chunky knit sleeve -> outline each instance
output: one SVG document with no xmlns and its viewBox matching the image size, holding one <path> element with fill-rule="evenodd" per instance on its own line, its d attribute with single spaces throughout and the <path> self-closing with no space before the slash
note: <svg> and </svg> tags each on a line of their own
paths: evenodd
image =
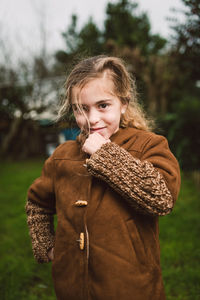
<svg viewBox="0 0 200 300">
<path fill-rule="evenodd" d="M 54 181 L 53 183 L 54 174 L 53 161 L 51 156 L 45 163 L 40 177 L 36 179 L 30 187 L 28 191 L 26 207 L 27 221 L 32 242 L 33 253 L 37 261 L 41 263 L 45 262 L 49 262 L 49 257 L 48 259 L 47 253 L 54 245 L 54 238 L 53 215 L 56 213 L 55 204 Z"/>
<path fill-rule="evenodd" d="M 174 177 L 179 177 L 179 169 L 176 160 L 169 150 L 166 149 L 166 141 L 163 145 L 163 139 L 158 139 L 158 141 L 149 142 L 142 148 L 141 159 L 136 158 L 123 148 L 114 143 L 107 143 L 105 144 L 87 160 L 86 164 L 89 173 L 105 181 L 115 190 L 122 195 L 125 200 L 133 207 L 137 210 L 143 213 L 160 216 L 170 213 L 173 207 L 179 186 L 179 179 L 173 183 Z M 177 185 L 176 190 L 172 187 L 175 183 Z"/>
<path fill-rule="evenodd" d="M 28 200 L 26 205 L 27 221 L 32 242 L 32 247 L 34 256 L 36 260 L 40 263 L 48 262 L 50 261 L 47 255 L 48 251 L 52 248 L 54 247 L 54 232 L 53 215 L 47 213 L 40 207 L 35 203 L 29 200 Z"/>
</svg>

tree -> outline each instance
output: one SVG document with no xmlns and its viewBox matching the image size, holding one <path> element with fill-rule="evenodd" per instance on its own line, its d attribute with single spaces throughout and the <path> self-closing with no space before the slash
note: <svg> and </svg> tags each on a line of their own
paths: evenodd
<svg viewBox="0 0 200 300">
<path fill-rule="evenodd" d="M 62 33 L 64 39 L 66 44 L 66 50 L 60 50 L 56 52 L 55 57 L 57 61 L 54 67 L 55 72 L 61 72 L 64 70 L 70 70 L 72 65 L 72 60 L 74 63 L 82 57 L 90 56 L 93 55 L 97 55 L 103 52 L 103 47 L 102 34 L 101 32 L 91 18 L 85 24 L 79 31 L 77 27 L 78 18 L 76 15 L 72 15 L 71 22 L 66 31 Z"/>
<path fill-rule="evenodd" d="M 184 23 L 176 21 L 173 25 L 174 37 L 172 42 L 172 46 L 168 53 L 169 61 L 168 70 L 173 76 L 173 85 L 169 97 L 171 105 L 166 115 L 162 119 L 162 127 L 164 128 L 171 146 L 183 169 L 192 170 L 200 169 L 200 158 L 199 154 L 200 144 L 200 123 L 199 119 L 200 113 L 200 70 L 199 66 L 200 48 L 200 0 L 181 0 L 185 5 L 185 19 Z"/>
<path fill-rule="evenodd" d="M 54 77 L 50 77 L 50 72 L 40 56 L 33 59 L 33 65 L 23 62 L 15 69 L 7 69 L 6 66 L 1 66 L 0 71 L 1 80 L 0 91 L 0 115 L 1 119 L 0 126 L 2 125 L 5 129 L 5 131 L 2 127 L 2 131 L 0 136 L 1 140 L 1 155 L 5 156 L 26 157 L 40 152 L 40 141 L 41 135 L 38 121 L 42 116 L 51 119 L 56 108 L 55 99 L 58 99 L 58 87 L 62 84 Z"/>
<path fill-rule="evenodd" d="M 184 10 L 185 18 L 185 23 L 178 23 L 178 21 L 174 24 L 173 24 L 172 28 L 175 34 L 174 37 L 172 52 L 175 56 L 181 72 L 187 73 L 187 76 L 184 76 L 186 81 L 195 84 L 197 80 L 200 80 L 200 70 L 199 66 L 200 48 L 200 0 L 181 0 L 185 5 L 185 12 Z"/>
<path fill-rule="evenodd" d="M 108 2 L 106 10 L 106 14 L 104 24 L 104 29 L 101 31 L 90 17 L 86 23 L 79 31 L 77 28 L 77 22 L 78 18 L 76 15 L 72 15 L 71 22 L 66 31 L 62 33 L 64 39 L 66 44 L 66 50 L 56 52 L 56 58 L 60 61 L 65 60 L 66 62 L 69 55 L 85 54 L 94 55 L 104 53 L 112 53 L 112 47 L 108 47 L 112 44 L 119 48 L 128 47 L 132 49 L 135 48 L 139 48 L 142 55 L 158 54 L 160 50 L 164 48 L 166 40 L 158 35 L 151 34 L 151 28 L 148 16 L 144 13 L 138 14 L 136 10 L 138 6 L 137 3 L 126 0 L 120 0 L 116 3 Z"/>
<path fill-rule="evenodd" d="M 127 0 L 120 0 L 116 3 L 109 2 L 107 6 L 106 13 L 104 36 L 105 41 L 111 40 L 119 47 L 124 47 L 125 45 L 130 48 L 138 47 L 140 50 L 142 55 L 156 54 L 166 45 L 166 40 L 162 38 L 158 35 L 152 35 L 150 30 L 151 30 L 150 22 L 146 13 L 137 14 L 137 10 L 138 4 Z"/>
</svg>

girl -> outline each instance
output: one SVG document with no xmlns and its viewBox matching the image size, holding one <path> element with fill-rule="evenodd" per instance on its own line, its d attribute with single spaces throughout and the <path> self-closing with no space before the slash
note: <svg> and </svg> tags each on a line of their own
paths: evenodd
<svg viewBox="0 0 200 300">
<path fill-rule="evenodd" d="M 66 96 L 59 112 L 59 118 L 63 118 L 72 108 L 77 124 L 82 131 L 76 141 L 69 141 L 59 146 L 52 155 L 45 163 L 41 177 L 34 181 L 29 190 L 26 208 L 34 255 L 38 262 L 47 262 L 52 261 L 52 272 L 57 298 L 61 300 L 92 300 L 161 300 L 165 299 L 161 274 L 159 240 L 158 216 L 162 216 L 170 213 L 177 198 L 180 185 L 180 177 L 178 163 L 169 149 L 166 139 L 151 132 L 149 125 L 137 103 L 135 85 L 122 61 L 114 57 L 99 56 L 81 61 L 72 71 L 66 82 Z M 56 212 L 58 221 L 56 233 L 54 235 L 53 216 Z"/>
</svg>

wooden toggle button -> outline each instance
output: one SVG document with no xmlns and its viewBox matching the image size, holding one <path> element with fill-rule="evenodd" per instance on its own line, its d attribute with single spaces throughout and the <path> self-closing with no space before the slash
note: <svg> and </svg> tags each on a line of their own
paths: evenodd
<svg viewBox="0 0 200 300">
<path fill-rule="evenodd" d="M 77 240 L 79 243 L 80 250 L 84 250 L 84 233 L 82 232 L 81 231 L 79 240 Z"/>
<path fill-rule="evenodd" d="M 85 200 L 77 200 L 74 205 L 79 207 L 83 206 L 87 206 L 88 202 Z"/>
</svg>

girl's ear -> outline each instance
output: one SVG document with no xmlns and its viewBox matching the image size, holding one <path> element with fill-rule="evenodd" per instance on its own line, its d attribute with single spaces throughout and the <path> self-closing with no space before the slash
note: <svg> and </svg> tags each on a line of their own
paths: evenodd
<svg viewBox="0 0 200 300">
<path fill-rule="evenodd" d="M 128 106 L 127 102 L 126 104 L 123 104 L 121 110 L 121 114 L 124 114 L 125 113 Z"/>
</svg>

